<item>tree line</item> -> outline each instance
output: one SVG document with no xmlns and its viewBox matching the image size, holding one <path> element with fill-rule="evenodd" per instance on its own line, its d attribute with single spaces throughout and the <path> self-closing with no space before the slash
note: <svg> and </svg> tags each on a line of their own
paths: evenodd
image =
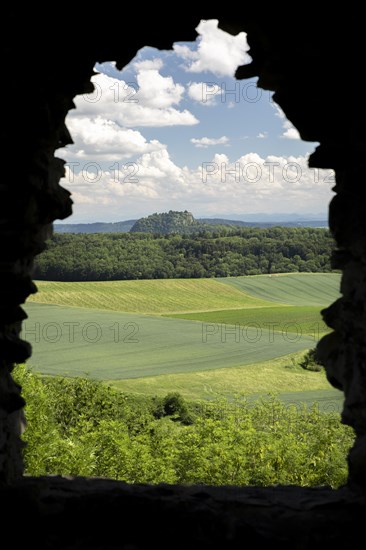
<svg viewBox="0 0 366 550">
<path fill-rule="evenodd" d="M 130 233 L 61 234 L 56 232 L 47 243 L 47 249 L 37 258 L 34 274 L 34 278 L 42 280 L 77 281 L 220 277 L 292 272 L 331 272 L 330 258 L 335 245 L 329 230 L 325 228 L 303 228 L 283 227 L 261 228 L 235 228 L 221 227 L 215 230 L 206 230 L 193 234 Z"/>
</svg>

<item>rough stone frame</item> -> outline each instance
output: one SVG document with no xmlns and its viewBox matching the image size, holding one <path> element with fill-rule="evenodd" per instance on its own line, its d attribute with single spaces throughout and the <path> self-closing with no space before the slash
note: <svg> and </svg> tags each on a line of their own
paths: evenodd
<svg viewBox="0 0 366 550">
<path fill-rule="evenodd" d="M 99 13 L 53 12 L 41 7 L 2 8 L 3 21 L 13 40 L 2 34 L 2 71 L 9 78 L 3 89 L 2 147 L 4 153 L 0 189 L 0 235 L 1 249 L 0 272 L 0 504 L 6 504 L 2 518 L 5 525 L 16 517 L 26 517 L 42 523 L 41 531 L 17 532 L 18 543 L 37 544 L 37 548 L 192 548 L 203 549 L 219 543 L 224 548 L 241 548 L 245 544 L 266 544 L 277 540 L 286 548 L 319 548 L 332 543 L 353 545 L 362 534 L 366 508 L 366 213 L 364 178 L 366 144 L 365 135 L 366 109 L 361 87 L 352 86 L 352 95 L 345 98 L 345 86 L 339 86 L 340 75 L 355 76 L 363 65 L 364 33 L 362 15 L 350 5 L 328 15 L 314 14 L 309 8 L 294 20 L 284 21 L 280 8 L 245 7 L 244 14 L 206 14 L 191 16 L 182 12 L 169 29 L 156 13 L 156 7 L 147 8 L 144 19 L 136 21 L 136 13 L 128 8 L 111 8 L 114 21 L 122 21 L 122 33 L 95 25 Z M 338 246 L 332 265 L 342 270 L 341 298 L 324 311 L 324 320 L 334 331 L 319 342 L 318 353 L 325 364 L 329 381 L 346 394 L 342 420 L 355 429 L 356 441 L 349 457 L 349 483 L 342 489 L 286 487 L 264 488 L 149 486 L 132 486 L 109 480 L 22 477 L 20 421 L 24 404 L 20 389 L 11 378 L 12 364 L 25 361 L 31 354 L 30 345 L 18 337 L 25 314 L 20 305 L 36 290 L 32 277 L 33 258 L 43 250 L 55 219 L 63 219 L 71 213 L 71 197 L 58 183 L 64 172 L 64 162 L 53 155 L 56 150 L 72 142 L 64 121 L 75 95 L 93 91 L 90 80 L 95 62 L 115 59 L 121 68 L 146 44 L 169 50 L 174 40 L 195 40 L 194 29 L 200 19 L 219 18 L 221 27 L 235 34 L 244 29 L 248 34 L 252 64 L 238 69 L 237 78 L 259 77 L 258 87 L 275 91 L 274 98 L 305 140 L 321 142 L 308 161 L 312 167 L 336 169 L 335 196 L 330 205 L 329 224 Z M 80 527 L 80 514 L 88 517 L 88 523 L 102 527 L 89 533 Z M 105 531 L 103 522 L 106 512 L 117 527 Z M 135 530 L 135 514 L 142 515 L 143 528 Z M 125 520 L 121 531 L 121 513 Z M 129 30 L 123 34 L 123 23 Z"/>
</svg>

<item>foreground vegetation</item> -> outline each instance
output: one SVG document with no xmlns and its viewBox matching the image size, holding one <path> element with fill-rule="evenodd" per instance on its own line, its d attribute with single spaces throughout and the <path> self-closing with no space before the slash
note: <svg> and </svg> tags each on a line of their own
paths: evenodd
<svg viewBox="0 0 366 550">
<path fill-rule="evenodd" d="M 17 366 L 15 373 L 16 380 L 22 385 L 27 404 L 26 411 L 28 425 L 23 437 L 27 444 L 24 451 L 26 472 L 31 475 L 60 474 L 109 477 L 132 483 L 164 483 L 227 485 L 248 485 L 297 484 L 305 486 L 324 485 L 338 487 L 345 483 L 347 474 L 346 455 L 353 441 L 353 430 L 340 424 L 338 414 L 320 413 L 318 409 L 296 408 L 284 405 L 273 396 L 250 405 L 244 398 L 233 402 L 221 401 L 188 404 L 179 394 L 171 394 L 161 398 L 138 398 L 117 392 L 102 384 L 85 378 L 68 379 L 60 378 L 42 379 L 23 366 Z"/>
<path fill-rule="evenodd" d="M 226 227 L 209 231 L 205 230 L 193 235 L 138 233 L 76 234 L 55 234 L 48 242 L 48 249 L 38 257 L 35 272 L 35 278 L 45 280 L 68 281 L 83 281 L 180 278 L 204 278 L 294 272 L 331 272 L 330 258 L 334 245 L 334 241 L 328 229 L 320 228 L 290 228 L 284 227 L 262 228 L 241 228 L 231 229 Z"/>
</svg>

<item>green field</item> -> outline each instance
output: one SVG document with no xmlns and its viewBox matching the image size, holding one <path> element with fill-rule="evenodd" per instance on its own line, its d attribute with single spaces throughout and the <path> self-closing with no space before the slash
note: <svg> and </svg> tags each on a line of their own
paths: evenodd
<svg viewBox="0 0 366 550">
<path fill-rule="evenodd" d="M 30 319 L 23 323 L 23 337 L 33 345 L 32 366 L 46 374 L 81 375 L 86 373 L 96 379 L 117 379 L 136 378 L 183 372 L 191 372 L 248 365 L 314 346 L 314 338 L 304 335 L 296 339 L 280 332 L 273 334 L 269 330 L 253 328 L 234 329 L 231 325 L 216 326 L 212 324 L 184 320 L 91 309 L 29 303 L 26 309 Z"/>
<path fill-rule="evenodd" d="M 328 398 L 339 403 L 343 395 L 330 387 L 323 373 L 304 371 L 295 363 L 306 350 L 314 347 L 320 335 L 327 331 L 319 311 L 339 296 L 339 274 L 290 274 L 275 276 L 258 276 L 221 279 L 195 279 L 95 282 L 79 283 L 37 282 L 39 292 L 28 301 L 25 307 L 29 317 L 23 324 L 23 337 L 33 345 L 33 354 L 29 363 L 33 369 L 48 375 L 87 375 L 107 382 L 123 390 L 141 394 L 161 394 L 179 390 L 186 398 L 197 399 L 238 394 L 255 395 L 271 392 L 279 393 L 284 400 L 291 400 L 293 392 L 304 401 L 323 400 L 326 404 Z"/>
<path fill-rule="evenodd" d="M 108 381 L 111 385 L 126 392 L 130 392 L 143 395 L 148 394 L 164 395 L 175 390 L 188 399 L 198 400 L 204 398 L 209 399 L 242 395 L 252 395 L 256 396 L 271 393 L 282 394 L 289 401 L 296 401 L 294 395 L 303 401 L 311 401 L 320 396 L 326 400 L 339 402 L 344 396 L 337 390 L 331 388 L 323 373 L 307 371 L 298 366 L 298 362 L 303 356 L 303 352 L 297 352 L 292 354 L 261 362 L 256 362 L 245 366 L 187 373 L 169 374 L 141 378 L 137 379 L 113 380 Z"/>
<path fill-rule="evenodd" d="M 27 300 L 31 302 L 116 311 L 147 314 L 156 314 L 176 312 L 203 311 L 237 308 L 254 308 L 268 305 L 267 301 L 258 298 L 214 279 L 165 279 L 161 280 L 91 282 L 56 282 L 40 281 L 36 282 L 39 292 Z"/>
<path fill-rule="evenodd" d="M 262 300 L 300 306 L 321 306 L 329 304 L 340 296 L 340 275 L 336 273 L 293 273 L 289 274 L 261 275 L 256 276 L 231 278 L 231 277 L 218 279 L 222 283 Z"/>
<path fill-rule="evenodd" d="M 274 332 L 292 333 L 300 336 L 304 334 L 310 335 L 317 339 L 323 334 L 331 330 L 325 324 L 321 316 L 319 307 L 313 306 L 292 306 L 282 307 L 265 307 L 249 309 L 229 310 L 223 310 L 211 312 L 202 312 L 179 314 L 170 314 L 170 317 L 196 320 L 208 323 L 225 324 L 258 327 L 262 329 L 268 328 Z"/>
</svg>

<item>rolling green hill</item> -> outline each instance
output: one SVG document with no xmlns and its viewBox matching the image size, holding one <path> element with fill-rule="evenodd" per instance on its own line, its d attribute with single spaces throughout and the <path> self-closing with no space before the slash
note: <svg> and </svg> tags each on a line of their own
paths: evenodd
<svg viewBox="0 0 366 550">
<path fill-rule="evenodd" d="M 302 274 L 301 273 L 271 276 L 266 275 L 213 279 L 176 279 L 127 281 L 69 282 L 37 281 L 38 293 L 29 297 L 27 302 L 32 302 L 79 307 L 151 314 L 201 312 L 247 308 L 272 307 L 274 302 L 278 305 L 315 306 L 326 306 L 339 297 L 340 274 Z"/>
<path fill-rule="evenodd" d="M 58 282 L 40 281 L 36 282 L 39 292 L 31 296 L 27 301 L 32 302 L 117 311 L 121 311 L 137 313 L 158 314 L 170 312 L 206 311 L 218 309 L 245 308 L 260 307 L 273 304 L 259 298 L 245 294 L 241 289 L 226 285 L 214 279 L 170 279 L 158 280 L 129 281 L 83 282 Z"/>
<path fill-rule="evenodd" d="M 222 283 L 240 290 L 257 298 L 264 300 L 278 302 L 285 304 L 311 306 L 309 305 L 322 306 L 329 304 L 340 296 L 340 274 L 336 273 L 292 273 L 288 274 L 264 275 L 238 277 L 218 278 Z"/>
<path fill-rule="evenodd" d="M 327 396 L 339 404 L 343 394 L 333 390 L 322 373 L 306 372 L 296 364 L 304 352 L 314 347 L 320 335 L 328 330 L 321 319 L 319 310 L 339 296 L 339 274 L 291 274 L 276 276 L 256 276 L 225 279 L 177 279 L 75 283 L 38 281 L 39 292 L 28 301 L 25 307 L 29 317 L 24 323 L 22 336 L 33 345 L 33 355 L 29 363 L 34 369 L 48 375 L 87 375 L 111 383 L 120 389 L 137 393 L 162 394 L 177 390 L 187 397 L 197 399 L 232 395 L 243 392 L 248 395 L 270 392 L 280 393 L 283 400 L 291 400 L 291 393 L 296 392 L 301 400 L 311 402 L 319 398 L 328 406 Z"/>
<path fill-rule="evenodd" d="M 233 310 L 225 310 L 206 312 L 201 312 L 178 314 L 169 314 L 170 317 L 202 321 L 208 323 L 257 327 L 263 329 L 267 328 L 273 331 L 281 331 L 296 334 L 298 338 L 303 334 L 313 335 L 314 339 L 330 330 L 325 324 L 321 316 L 319 307 L 313 306 L 292 306 L 284 307 L 282 306 L 278 307 L 262 307 L 258 308 Z"/>
<path fill-rule="evenodd" d="M 45 374 L 59 374 L 72 376 L 88 374 L 94 378 L 107 380 L 144 377 L 183 372 L 196 372 L 220 368 L 237 367 L 285 355 L 289 353 L 310 348 L 314 345 L 314 338 L 306 335 L 297 338 L 278 332 L 273 336 L 267 329 L 243 328 L 233 331 L 230 325 L 215 326 L 209 323 L 169 318 L 81 308 L 29 303 L 26 308 L 29 319 L 23 323 L 22 337 L 33 345 L 32 366 Z"/>
</svg>

